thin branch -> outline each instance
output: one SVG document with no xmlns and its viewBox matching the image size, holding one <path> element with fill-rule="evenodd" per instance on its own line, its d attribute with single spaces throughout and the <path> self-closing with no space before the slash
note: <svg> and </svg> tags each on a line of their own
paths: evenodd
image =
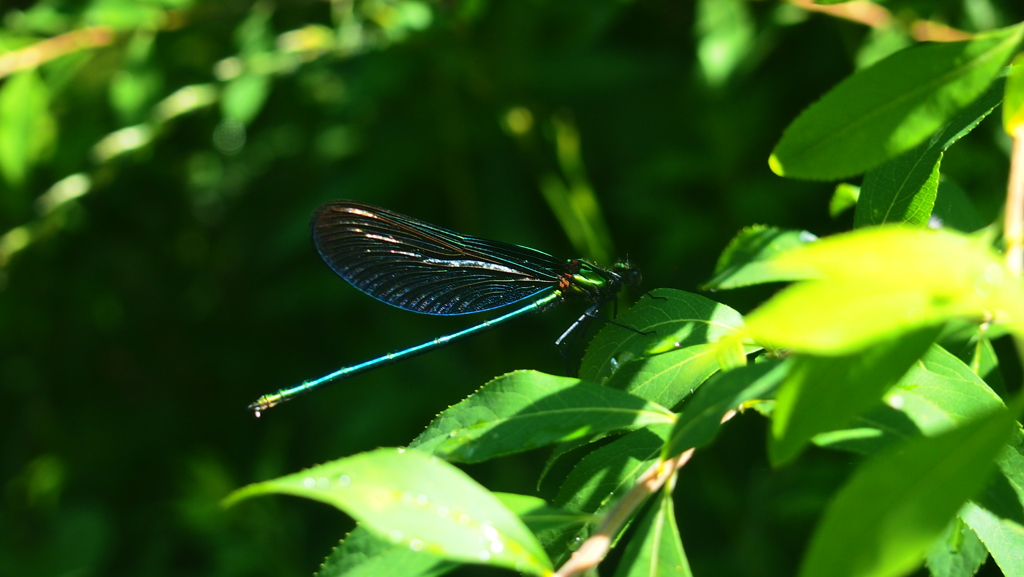
<svg viewBox="0 0 1024 577">
<path fill-rule="evenodd" d="M 824 13 L 836 17 L 867 25 L 873 28 L 887 28 L 892 20 L 892 14 L 885 8 L 867 0 L 858 0 L 832 5 L 815 4 L 813 0 L 789 0 L 794 4 L 808 11 Z"/>
<path fill-rule="evenodd" d="M 111 44 L 115 37 L 111 29 L 106 26 L 93 26 L 76 30 L 38 42 L 27 47 L 0 55 L 0 79 L 18 71 L 36 68 L 45 63 L 70 53 L 89 48 L 101 47 Z"/>
<path fill-rule="evenodd" d="M 1016 129 L 1013 134 L 1014 140 L 1011 162 L 1004 220 L 1004 232 L 1006 265 L 1013 275 L 1020 277 L 1024 268 L 1024 126 Z"/>
<path fill-rule="evenodd" d="M 649 496 L 657 491 L 692 457 L 694 449 L 690 449 L 675 457 L 666 461 L 660 459 L 642 474 L 630 491 L 622 498 L 605 515 L 599 527 L 552 577 L 570 577 L 578 575 L 598 565 L 608 553 L 614 540 L 624 525 Z"/>
</svg>

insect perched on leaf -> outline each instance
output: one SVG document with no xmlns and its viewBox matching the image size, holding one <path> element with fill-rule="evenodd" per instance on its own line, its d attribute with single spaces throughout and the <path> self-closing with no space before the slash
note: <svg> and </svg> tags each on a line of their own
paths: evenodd
<svg viewBox="0 0 1024 577">
<path fill-rule="evenodd" d="M 561 260 L 535 249 L 458 233 L 386 209 L 354 201 L 338 200 L 321 205 L 313 214 L 311 225 L 314 243 L 324 260 L 337 274 L 363 292 L 390 305 L 418 313 L 449 316 L 487 311 L 526 301 L 527 305 L 452 334 L 335 371 L 320 378 L 262 396 L 248 407 L 259 413 L 325 384 L 444 346 L 454 341 L 486 330 L 526 314 L 547 309 L 565 300 L 580 299 L 592 305 L 555 343 L 559 344 L 586 318 L 591 317 L 600 306 L 614 299 L 623 286 L 639 284 L 641 274 L 625 260 L 606 270 L 582 259 Z"/>
</svg>

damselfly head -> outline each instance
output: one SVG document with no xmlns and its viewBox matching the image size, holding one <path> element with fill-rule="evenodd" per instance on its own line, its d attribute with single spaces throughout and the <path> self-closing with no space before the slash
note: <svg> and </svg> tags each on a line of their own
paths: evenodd
<svg viewBox="0 0 1024 577">
<path fill-rule="evenodd" d="M 624 285 L 633 286 L 637 286 L 641 283 L 642 277 L 640 271 L 627 259 L 616 263 L 612 267 L 613 271 L 621 280 Z"/>
</svg>

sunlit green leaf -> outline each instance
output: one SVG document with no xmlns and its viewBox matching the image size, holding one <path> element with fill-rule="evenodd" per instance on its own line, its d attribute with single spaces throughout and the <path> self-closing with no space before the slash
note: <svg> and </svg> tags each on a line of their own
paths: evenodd
<svg viewBox="0 0 1024 577">
<path fill-rule="evenodd" d="M 713 278 L 702 286 L 705 290 L 727 289 L 772 282 L 799 280 L 799 276 L 795 277 L 775 268 L 770 260 L 785 251 L 814 241 L 818 238 L 808 231 L 786 230 L 768 226 L 759 225 L 746 228 L 734 237 L 720 256 L 716 265 Z"/>
<path fill-rule="evenodd" d="M 988 557 L 988 551 L 975 532 L 968 527 L 960 518 L 954 518 L 947 526 L 943 533 L 935 542 L 927 554 L 926 559 L 926 564 L 932 577 L 973 577 Z"/>
<path fill-rule="evenodd" d="M 972 503 L 968 503 L 961 514 L 964 521 L 979 537 L 1004 575 L 1008 576 L 1024 575 L 1024 526 L 1012 520 L 998 517 L 991 512 Z"/>
<path fill-rule="evenodd" d="M 854 218 L 854 227 L 891 222 L 913 224 L 923 226 L 928 224 L 936 199 L 939 182 L 939 169 L 944 151 L 978 125 L 999 103 L 1002 97 L 1004 82 L 1000 79 L 975 101 L 928 141 L 870 171 L 865 174 Z"/>
<path fill-rule="evenodd" d="M 56 133 L 56 124 L 49 110 L 50 93 L 46 85 L 33 69 L 13 75 L 0 86 L 0 169 L 6 181 L 15 187 L 21 185 L 43 153 L 54 141 Z"/>
<path fill-rule="evenodd" d="M 583 359 L 580 370 L 581 379 L 601 384 L 619 367 L 630 361 L 649 355 L 709 342 L 716 342 L 725 335 L 735 335 L 743 324 L 742 316 L 730 307 L 695 294 L 671 289 L 656 289 L 641 298 L 632 308 L 616 318 L 616 324 L 607 324 L 592 341 Z"/>
<path fill-rule="evenodd" d="M 240 122 L 248 125 L 260 112 L 269 94 L 270 88 L 270 80 L 266 75 L 250 74 L 244 74 L 228 82 L 223 90 L 221 104 L 223 114 L 226 118 Z"/>
<path fill-rule="evenodd" d="M 404 577 L 434 577 L 445 574 L 456 568 L 459 564 L 415 551 L 407 545 L 394 543 L 369 531 L 365 527 L 359 526 L 344 538 L 341 544 L 332 551 L 317 573 L 317 577 L 378 577 L 382 575 L 394 575 Z M 534 532 L 572 527 L 593 520 L 591 516 L 571 513 L 548 505 L 544 500 L 536 497 L 507 493 L 493 493 L 499 500 L 522 520 L 529 529 Z"/>
<path fill-rule="evenodd" d="M 859 199 L 860 191 L 860 187 L 847 183 L 841 183 L 835 188 L 829 204 L 829 213 L 832 218 L 836 218 L 850 208 L 855 207 Z"/>
<path fill-rule="evenodd" d="M 753 46 L 755 38 L 755 29 L 749 8 L 744 0 L 702 0 L 697 3 L 697 57 L 704 75 L 709 85 L 718 86 L 726 82 L 743 61 Z"/>
<path fill-rule="evenodd" d="M 714 346 L 710 344 L 692 346 L 630 361 L 619 368 L 609 378 L 606 386 L 621 390 L 671 409 L 687 397 L 716 371 L 721 368 Z"/>
<path fill-rule="evenodd" d="M 477 462 L 504 455 L 524 451 L 597 433 L 655 424 L 669 424 L 675 422 L 675 416 L 665 408 L 620 391 L 570 378 L 553 376 L 534 371 L 517 371 L 493 380 L 471 396 L 441 413 L 411 445 L 454 461 Z"/>
<path fill-rule="evenodd" d="M 417 450 L 378 449 L 317 466 L 298 473 L 247 486 L 231 494 L 225 503 L 230 504 L 253 496 L 277 493 L 294 495 L 328 503 L 347 513 L 376 534 L 418 552 L 458 562 L 491 564 L 539 575 L 547 574 L 552 565 L 536 538 L 500 500 L 454 466 Z"/>
<path fill-rule="evenodd" d="M 131 30 L 142 27 L 158 28 L 165 18 L 164 12 L 157 3 L 141 2 L 133 0 L 93 0 L 89 5 L 83 16 L 84 20 L 90 24 L 108 26 L 120 30 Z"/>
<path fill-rule="evenodd" d="M 136 30 L 125 50 L 124 61 L 121 69 L 116 71 L 110 80 L 109 91 L 111 106 L 118 116 L 122 124 L 133 124 L 142 121 L 162 88 L 162 72 L 153 60 L 153 48 L 155 41 L 155 33 L 149 29 Z"/>
<path fill-rule="evenodd" d="M 707 445 L 714 439 L 721 426 L 722 417 L 729 411 L 736 409 L 743 403 L 751 400 L 764 398 L 772 393 L 785 377 L 788 371 L 788 365 L 777 362 L 761 362 L 734 369 L 717 375 L 702 386 L 684 407 L 663 451 L 663 458 L 669 459 L 691 448 Z"/>
<path fill-rule="evenodd" d="M 916 230 L 899 227 L 878 227 L 835 236 L 780 255 L 776 262 L 777 267 L 818 280 L 798 283 L 782 291 L 746 318 L 747 333 L 760 343 L 814 354 L 837 355 L 853 353 L 876 341 L 953 318 L 983 319 L 993 318 L 1015 331 L 1024 332 L 1024 292 L 1020 283 L 1007 272 L 999 256 L 980 239 L 945 230 Z"/>
<path fill-rule="evenodd" d="M 1016 26 L 979 35 L 968 41 L 922 44 L 903 50 L 846 79 L 800 115 L 787 129 L 771 155 L 770 166 L 777 174 L 790 177 L 827 180 L 844 178 L 864 172 L 918 145 L 986 90 L 1018 47 L 1024 27 Z"/>
<path fill-rule="evenodd" d="M 891 55 L 913 44 L 913 40 L 904 26 L 896 25 L 878 27 L 874 26 L 870 27 L 855 56 L 856 67 L 858 70 L 866 68 Z"/>
<path fill-rule="evenodd" d="M 922 435 L 934 436 L 1002 406 L 1002 401 L 974 371 L 961 360 L 938 345 L 932 345 L 920 360 L 914 363 L 896 385 L 887 392 L 884 405 L 878 405 L 857 416 L 845 428 L 816 435 L 812 441 L 818 445 L 867 454 L 872 454 L 895 443 Z"/>
<path fill-rule="evenodd" d="M 926 328 L 874 345 L 860 353 L 833 357 L 799 356 L 790 360 L 790 369 L 777 394 L 772 423 L 772 436 L 769 443 L 769 455 L 774 465 L 778 466 L 796 457 L 801 449 L 817 434 L 838 429 L 849 423 L 851 419 L 879 403 L 884 393 L 897 382 L 928 349 L 939 332 L 934 328 Z"/>
<path fill-rule="evenodd" d="M 906 574 L 921 564 L 927 551 L 963 503 L 981 489 L 992 467 L 993 461 L 1009 435 L 1014 422 L 1009 411 L 1001 409 L 936 437 L 926 437 L 907 442 L 882 453 L 866 462 L 840 491 L 825 513 L 813 536 L 800 571 L 801 577 L 894 576 Z"/>
<path fill-rule="evenodd" d="M 325 560 L 317 573 L 317 577 L 377 577 L 383 575 L 399 575 L 403 577 L 435 577 L 448 573 L 460 564 L 415 551 L 406 545 L 393 543 L 377 535 L 363 527 L 359 526 L 347 535 Z"/>
<path fill-rule="evenodd" d="M 958 358 L 937 345 L 933 345 L 928 351 L 886 395 L 886 402 L 906 414 L 925 435 L 933 436 L 990 412 L 1003 405 L 1002 400 L 990 389 L 986 383 Z"/>
</svg>

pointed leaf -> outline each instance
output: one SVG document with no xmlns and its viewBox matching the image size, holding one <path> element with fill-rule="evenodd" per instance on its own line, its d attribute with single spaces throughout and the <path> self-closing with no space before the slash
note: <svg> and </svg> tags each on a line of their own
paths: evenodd
<svg viewBox="0 0 1024 577">
<path fill-rule="evenodd" d="M 939 168 L 944 151 L 978 125 L 1001 101 L 1004 83 L 1000 78 L 987 91 L 928 141 L 868 172 L 864 177 L 854 219 L 854 227 L 889 223 L 905 223 L 923 226 L 927 225 L 936 201 L 939 179 Z"/>
<path fill-rule="evenodd" d="M 669 408 L 675 407 L 721 367 L 713 344 L 702 344 L 688 347 L 628 362 L 613 373 L 606 384 L 610 388 L 623 390 L 633 395 Z"/>
<path fill-rule="evenodd" d="M 684 577 L 692 575 L 676 521 L 670 483 L 661 492 L 639 525 L 624 553 L 614 577 L 656 577 L 673 576 Z"/>
<path fill-rule="evenodd" d="M 468 563 L 486 563 L 544 576 L 551 568 L 551 563 L 536 538 L 515 515 L 492 494 L 454 466 L 420 451 L 399 449 L 379 449 L 320 465 L 298 473 L 247 486 L 231 494 L 225 501 L 228 505 L 253 496 L 274 493 L 289 494 L 321 501 L 341 509 L 378 535 L 422 553 L 449 560 Z"/>
<path fill-rule="evenodd" d="M 999 517 L 991 512 L 972 503 L 968 503 L 961 514 L 964 521 L 979 537 L 1004 575 L 1009 576 L 1015 576 L 1024 575 L 1024 526 L 1012 520 Z"/>
<path fill-rule="evenodd" d="M 561 507 L 587 514 L 600 514 L 614 504 L 617 498 L 629 490 L 640 476 L 657 460 L 670 430 L 668 426 L 657 426 L 628 433 L 595 450 L 579 461 L 561 485 L 553 502 Z M 589 536 L 593 528 L 593 523 L 578 529 L 549 531 L 538 535 L 559 565 L 565 561 L 580 543 Z"/>
<path fill-rule="evenodd" d="M 373 533 L 362 526 L 358 526 L 336 547 L 332 551 L 316 574 L 317 577 L 377 577 L 381 575 L 400 575 L 404 577 L 436 577 L 454 570 L 459 564 L 415 551 L 408 546 L 394 543 Z"/>
<path fill-rule="evenodd" d="M 518 371 L 495 379 L 468 398 L 443 412 L 409 446 L 455 461 L 478 462 L 499 456 L 525 451 L 598 433 L 647 425 L 673 423 L 676 417 L 668 409 L 620 391 L 570 378 L 558 377 L 534 371 Z"/>
<path fill-rule="evenodd" d="M 591 522 L 596 520 L 593 515 L 577 513 L 548 505 L 546 501 L 538 497 L 518 494 L 495 492 L 495 496 L 524 522 L 529 529 L 535 533 L 539 533 L 543 531 L 559 530 Z"/>
<path fill-rule="evenodd" d="M 767 361 L 734 369 L 717 375 L 700 388 L 683 408 L 663 452 L 663 458 L 667 460 L 691 448 L 707 445 L 713 440 L 721 426 L 722 417 L 729 411 L 738 408 L 742 403 L 755 399 L 765 398 L 780 384 L 789 367 L 779 361 Z"/>
<path fill-rule="evenodd" d="M 925 435 L 932 436 L 953 428 L 1003 406 L 1002 400 L 963 361 L 937 345 L 933 345 L 886 396 L 886 403 L 904 412 Z"/>
<path fill-rule="evenodd" d="M 988 551 L 975 533 L 959 517 L 953 519 L 947 526 L 942 535 L 933 544 L 926 557 L 926 564 L 932 577 L 973 577 L 988 557 Z"/>
<path fill-rule="evenodd" d="M 834 191 L 829 204 L 829 214 L 833 219 L 837 218 L 848 209 L 855 207 L 859 199 L 861 187 L 847 183 L 839 183 Z"/>
<path fill-rule="evenodd" d="M 881 453 L 866 462 L 840 491 L 828 508 L 812 539 L 800 571 L 800 577 L 893 576 L 906 574 L 920 565 L 926 552 L 964 502 L 981 489 L 991 470 L 995 457 L 1011 432 L 1014 422 L 1010 412 L 1004 408 L 936 437 L 916 439 Z"/>
<path fill-rule="evenodd" d="M 928 350 L 885 395 L 885 405 L 878 405 L 857 417 L 844 429 L 817 434 L 812 440 L 816 445 L 870 454 L 902 441 L 921 436 L 933 436 L 965 423 L 1002 406 L 1002 400 L 965 363 L 938 345 L 933 344 Z M 833 410 L 821 407 L 822 412 Z"/>
<path fill-rule="evenodd" d="M 814 354 L 841 355 L 855 352 L 876 341 L 955 318 L 995 318 L 1012 330 L 1024 332 L 1024 287 L 1006 271 L 1001 259 L 982 239 L 947 230 L 913 229 L 894 225 L 864 229 L 828 238 L 782 254 L 775 262 L 778 267 L 819 279 L 796 284 L 782 291 L 746 318 L 746 332 L 757 342 Z"/>
<path fill-rule="evenodd" d="M 717 341 L 726 335 L 736 334 L 743 323 L 742 315 L 729 307 L 696 294 L 670 289 L 656 289 L 647 294 L 629 310 L 616 318 L 616 322 L 631 328 L 610 324 L 606 325 L 593 340 L 588 348 L 581 365 L 580 377 L 590 382 L 603 383 L 619 367 L 632 360 L 651 355 L 694 345 Z"/>
<path fill-rule="evenodd" d="M 769 454 L 773 465 L 778 466 L 796 457 L 814 435 L 844 427 L 856 416 L 879 404 L 884 393 L 892 387 L 930 347 L 938 332 L 936 328 L 925 328 L 875 345 L 860 353 L 837 357 L 800 356 L 790 360 L 790 369 L 778 392 L 772 422 L 772 435 L 769 441 Z"/>
<path fill-rule="evenodd" d="M 706 290 L 727 289 L 766 283 L 797 280 L 801 279 L 774 268 L 770 259 L 785 251 L 815 241 L 818 237 L 807 231 L 786 230 L 761 225 L 746 228 L 734 237 L 720 256 L 716 265 L 713 278 L 702 286 Z"/>
<path fill-rule="evenodd" d="M 849 177 L 866 171 L 918 145 L 984 92 L 1019 46 L 1024 27 L 1016 26 L 978 35 L 968 41 L 920 44 L 899 52 L 847 78 L 804 112 L 789 126 L 772 153 L 769 163 L 775 174 L 796 178 L 829 180 Z"/>
</svg>

